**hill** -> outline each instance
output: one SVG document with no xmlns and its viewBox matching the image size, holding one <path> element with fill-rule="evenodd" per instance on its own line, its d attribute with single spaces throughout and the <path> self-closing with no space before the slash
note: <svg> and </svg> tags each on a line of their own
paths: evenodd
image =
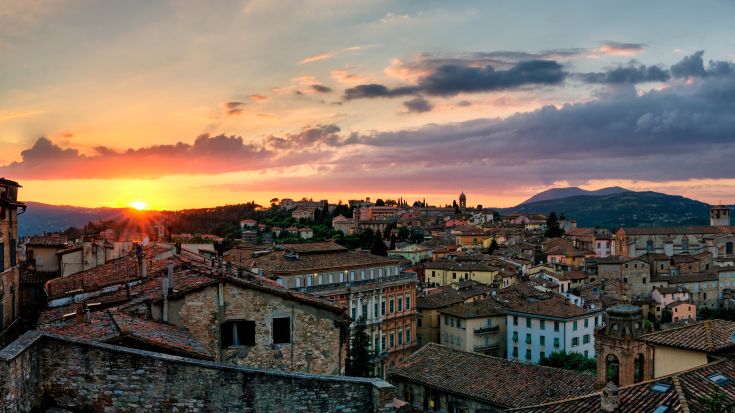
<svg viewBox="0 0 735 413">
<path fill-rule="evenodd" d="M 615 186 L 617 187 L 610 187 L 589 191 L 577 187 L 559 188 L 553 188 L 539 193 L 520 204 L 523 205 L 543 201 L 547 201 L 577 196 L 601 196 L 610 195 L 627 192 L 632 192 L 624 188 Z"/>
<path fill-rule="evenodd" d="M 70 227 L 82 227 L 92 220 L 92 222 L 104 219 L 113 219 L 119 217 L 124 209 L 116 208 L 90 208 L 60 205 L 52 205 L 29 201 L 25 203 L 27 207 L 26 212 L 18 217 L 19 235 L 23 236 L 41 234 L 48 232 L 62 231 Z"/>
<path fill-rule="evenodd" d="M 685 197 L 649 191 L 643 192 L 626 191 L 605 195 L 581 195 L 521 204 L 515 207 L 501 210 L 501 213 L 547 213 L 554 211 L 558 214 L 563 213 L 567 217 L 575 219 L 579 227 L 589 227 L 594 226 L 605 227 L 613 229 L 622 226 L 632 227 L 653 226 L 709 225 L 709 204 L 690 199 Z"/>
</svg>

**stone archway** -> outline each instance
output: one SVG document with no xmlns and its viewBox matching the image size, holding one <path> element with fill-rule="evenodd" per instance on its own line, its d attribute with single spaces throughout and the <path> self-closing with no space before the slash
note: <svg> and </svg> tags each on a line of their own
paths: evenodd
<svg viewBox="0 0 735 413">
<path fill-rule="evenodd" d="M 613 382 L 617 386 L 619 386 L 620 380 L 620 361 L 616 355 L 612 354 L 608 354 L 606 358 L 605 368 L 606 370 L 606 382 Z"/>
</svg>

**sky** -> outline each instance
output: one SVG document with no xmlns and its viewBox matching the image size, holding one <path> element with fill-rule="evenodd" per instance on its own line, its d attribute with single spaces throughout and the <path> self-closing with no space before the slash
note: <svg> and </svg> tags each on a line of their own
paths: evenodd
<svg viewBox="0 0 735 413">
<path fill-rule="evenodd" d="M 579 186 L 588 190 L 617 185 L 634 190 L 652 190 L 687 196 L 710 203 L 735 202 L 735 1 L 607 1 L 348 1 L 344 0 L 146 1 L 0 0 L 0 175 L 22 184 L 21 199 L 55 204 L 122 207 L 138 200 L 155 209 L 180 209 L 255 201 L 265 205 L 273 197 L 328 199 L 399 198 L 445 205 L 465 191 L 470 205 L 508 207 L 550 187 Z"/>
</svg>

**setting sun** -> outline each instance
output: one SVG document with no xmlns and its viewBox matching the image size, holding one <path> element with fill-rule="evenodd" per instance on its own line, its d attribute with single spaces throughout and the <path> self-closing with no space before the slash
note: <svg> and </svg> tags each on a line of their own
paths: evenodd
<svg viewBox="0 0 735 413">
<path fill-rule="evenodd" d="M 147 208 L 147 204 L 145 202 L 139 201 L 135 201 L 130 203 L 130 207 L 137 210 L 144 210 Z"/>
</svg>

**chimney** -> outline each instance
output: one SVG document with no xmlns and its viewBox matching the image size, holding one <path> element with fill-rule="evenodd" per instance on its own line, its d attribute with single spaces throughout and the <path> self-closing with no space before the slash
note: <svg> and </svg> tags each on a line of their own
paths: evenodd
<svg viewBox="0 0 735 413">
<path fill-rule="evenodd" d="M 610 413 L 618 411 L 620 403 L 618 387 L 612 382 L 608 382 L 608 384 L 604 387 L 602 391 L 601 402 L 601 412 Z"/>
<path fill-rule="evenodd" d="M 169 285 L 168 278 L 164 277 L 162 280 L 163 303 L 162 314 L 162 319 L 164 322 L 168 322 L 168 297 Z"/>
<path fill-rule="evenodd" d="M 85 318 L 83 305 L 81 304 L 77 306 L 75 314 L 75 323 L 77 324 L 81 324 L 85 322 Z"/>
<path fill-rule="evenodd" d="M 89 307 L 85 307 L 84 312 L 84 322 L 86 323 L 90 323 L 91 321 L 91 313 Z"/>
<path fill-rule="evenodd" d="M 174 289 L 173 276 L 174 268 L 174 264 L 172 260 L 169 260 L 168 263 L 167 270 L 167 274 L 168 288 L 172 290 Z"/>
</svg>

